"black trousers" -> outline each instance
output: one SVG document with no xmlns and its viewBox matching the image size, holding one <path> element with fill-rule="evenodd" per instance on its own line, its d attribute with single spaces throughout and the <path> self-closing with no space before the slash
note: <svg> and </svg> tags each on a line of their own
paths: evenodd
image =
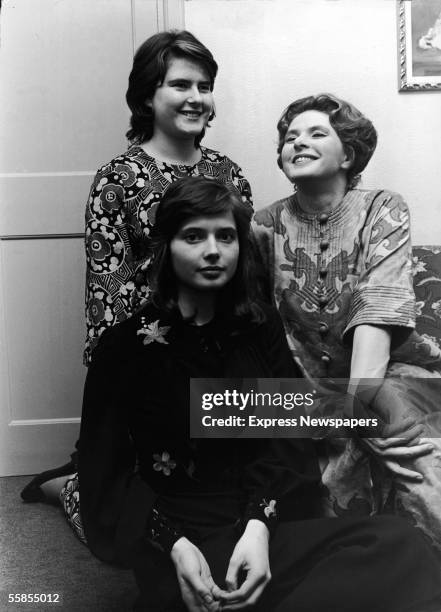
<svg viewBox="0 0 441 612">
<path fill-rule="evenodd" d="M 272 579 L 253 610 L 257 612 L 439 612 L 441 608 L 441 571 L 434 553 L 418 531 L 402 519 L 390 516 L 383 517 L 319 519 L 280 523 L 270 545 L 270 563 Z M 136 580 L 141 593 L 133 610 L 139 612 L 187 612 L 182 602 L 174 566 L 169 557 L 147 543 L 136 557 L 134 567 Z M 208 562 L 215 582 L 222 588 L 231 554 L 238 538 L 235 526 L 226 526 L 200 533 L 198 545 Z"/>
</svg>

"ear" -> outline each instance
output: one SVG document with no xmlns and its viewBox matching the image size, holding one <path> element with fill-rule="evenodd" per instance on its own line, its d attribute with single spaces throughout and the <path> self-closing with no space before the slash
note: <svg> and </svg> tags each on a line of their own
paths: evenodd
<svg viewBox="0 0 441 612">
<path fill-rule="evenodd" d="M 347 146 L 345 149 L 345 157 L 341 165 L 341 168 L 347 171 L 348 170 L 352 167 L 355 159 L 355 154 L 354 150 L 351 146 Z"/>
</svg>

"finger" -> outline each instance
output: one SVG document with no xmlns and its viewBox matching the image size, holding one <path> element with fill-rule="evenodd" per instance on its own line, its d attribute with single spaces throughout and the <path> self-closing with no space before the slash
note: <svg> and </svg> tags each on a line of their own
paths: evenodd
<svg viewBox="0 0 441 612">
<path fill-rule="evenodd" d="M 266 583 L 270 580 L 270 576 L 261 572 L 253 572 L 249 571 L 245 580 L 239 589 L 226 594 L 226 596 L 222 598 L 223 601 L 233 603 L 241 603 L 248 599 L 256 590 L 262 584 L 262 590 Z"/>
<path fill-rule="evenodd" d="M 381 438 L 384 440 L 404 440 L 406 443 L 419 437 L 424 434 L 424 427 L 421 423 L 407 429 L 402 429 L 386 427 L 382 432 Z"/>
<path fill-rule="evenodd" d="M 254 606 L 257 602 L 261 595 L 267 583 L 265 582 L 257 587 L 253 594 L 242 602 L 234 602 L 222 604 L 221 611 L 231 611 L 245 609 L 249 609 L 250 606 Z"/>
<path fill-rule="evenodd" d="M 414 446 L 392 447 L 384 449 L 377 449 L 377 453 L 382 457 L 387 458 L 391 458 L 412 459 L 428 454 L 432 452 L 434 448 L 433 444 L 429 443 L 415 445 Z"/>
<path fill-rule="evenodd" d="M 240 567 L 240 564 L 233 559 L 231 559 L 227 572 L 225 580 L 225 583 L 228 591 L 233 591 L 237 590 L 238 582 L 238 575 Z"/>
<path fill-rule="evenodd" d="M 183 579 L 186 583 L 188 587 L 194 594 L 201 604 L 205 606 L 213 603 L 214 599 L 210 589 L 208 587 L 204 582 L 199 574 L 193 573 L 191 574 L 183 575 Z"/>
<path fill-rule="evenodd" d="M 408 479 L 413 481 L 422 482 L 424 479 L 423 475 L 416 471 L 405 468 L 396 462 L 395 461 L 385 460 L 384 464 L 391 472 L 395 474 L 395 476 L 405 478 L 403 479 Z"/>
</svg>

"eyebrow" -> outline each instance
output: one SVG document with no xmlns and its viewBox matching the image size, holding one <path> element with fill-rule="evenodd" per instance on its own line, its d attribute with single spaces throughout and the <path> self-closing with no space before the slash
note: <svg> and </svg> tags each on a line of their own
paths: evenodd
<svg viewBox="0 0 441 612">
<path fill-rule="evenodd" d="M 330 128 L 324 125 L 315 125 L 308 128 L 307 127 L 308 131 L 320 130 L 327 131 L 328 133 L 329 129 Z M 295 129 L 289 129 L 287 132 L 287 134 L 291 134 L 296 133 L 299 131 Z"/>
</svg>

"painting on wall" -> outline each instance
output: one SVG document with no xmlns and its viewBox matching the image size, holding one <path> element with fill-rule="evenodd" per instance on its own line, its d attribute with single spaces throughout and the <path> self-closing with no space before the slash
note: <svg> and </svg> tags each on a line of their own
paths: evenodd
<svg viewBox="0 0 441 612">
<path fill-rule="evenodd" d="M 420 91 L 441 90 L 441 0 L 398 0 L 398 41 L 399 63 L 399 91 Z"/>
</svg>

